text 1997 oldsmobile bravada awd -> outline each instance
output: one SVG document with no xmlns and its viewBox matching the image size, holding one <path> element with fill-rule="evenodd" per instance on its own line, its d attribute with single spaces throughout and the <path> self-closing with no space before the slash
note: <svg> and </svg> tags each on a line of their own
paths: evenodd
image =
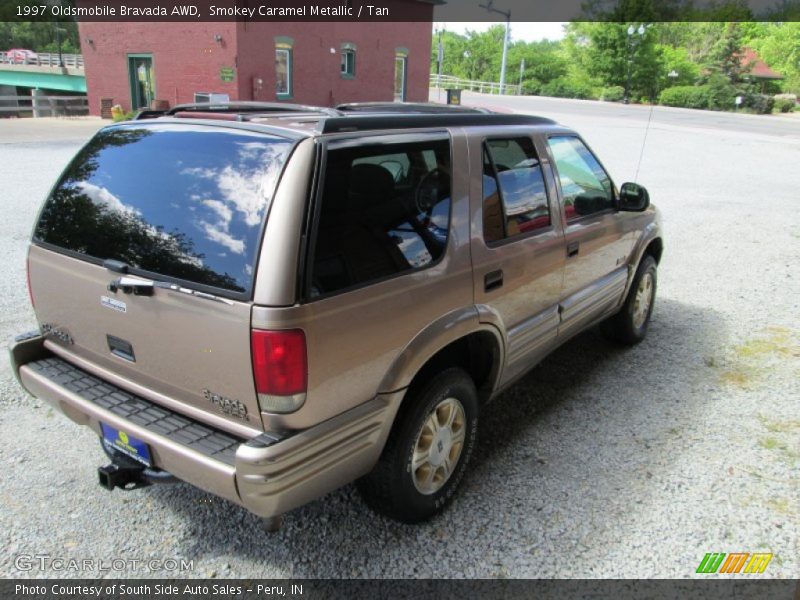
<svg viewBox="0 0 800 600">
<path fill-rule="evenodd" d="M 486 403 L 568 338 L 596 324 L 620 342 L 634 344 L 644 337 L 652 310 L 662 243 L 659 220 L 644 188 L 628 182 L 618 189 L 581 136 L 544 118 L 448 109 L 432 115 L 433 107 L 353 105 L 337 109 L 235 104 L 218 107 L 191 105 L 102 129 L 71 161 L 41 209 L 28 255 L 28 279 L 40 330 L 18 337 L 10 352 L 23 387 L 97 433 L 112 462 L 98 471 L 103 486 L 129 488 L 177 478 L 241 505 L 274 524 L 279 515 L 354 480 L 370 507 L 404 522 L 420 521 L 440 511 L 456 490 L 469 461 Z"/>
</svg>

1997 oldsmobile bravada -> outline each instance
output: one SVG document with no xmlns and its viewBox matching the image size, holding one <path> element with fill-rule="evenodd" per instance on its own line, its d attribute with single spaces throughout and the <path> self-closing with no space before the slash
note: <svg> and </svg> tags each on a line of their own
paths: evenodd
<svg viewBox="0 0 800 600">
<path fill-rule="evenodd" d="M 412 105 L 350 105 L 332 109 L 279 105 L 187 105 L 102 129 L 73 159 L 44 204 L 34 230 L 28 258 L 29 288 L 40 330 L 18 337 L 10 353 L 23 387 L 97 433 L 112 462 L 98 471 L 102 486 L 130 488 L 177 478 L 241 505 L 274 524 L 281 514 L 355 480 L 368 505 L 406 523 L 424 520 L 441 510 L 456 490 L 468 464 L 485 404 L 563 342 L 596 323 L 619 342 L 633 344 L 644 338 L 652 310 L 662 242 L 658 215 L 643 187 L 628 182 L 619 189 L 579 135 L 544 118 Z"/>
</svg>

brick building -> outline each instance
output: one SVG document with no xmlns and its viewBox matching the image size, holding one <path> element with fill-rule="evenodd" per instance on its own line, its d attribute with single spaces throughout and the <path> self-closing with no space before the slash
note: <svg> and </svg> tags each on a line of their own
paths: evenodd
<svg viewBox="0 0 800 600">
<path fill-rule="evenodd" d="M 427 101 L 430 61 L 432 4 L 422 1 L 398 0 L 417 4 L 423 21 L 398 23 L 304 22 L 212 22 L 146 23 L 80 22 L 79 27 L 91 114 L 100 115 L 101 105 L 120 104 L 126 110 L 149 106 L 153 100 L 167 101 L 170 105 L 212 99 L 275 101 L 320 105 L 362 101 Z"/>
</svg>

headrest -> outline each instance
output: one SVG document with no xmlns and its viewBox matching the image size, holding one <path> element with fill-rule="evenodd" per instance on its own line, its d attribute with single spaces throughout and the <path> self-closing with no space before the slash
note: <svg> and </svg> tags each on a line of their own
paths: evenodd
<svg viewBox="0 0 800 600">
<path fill-rule="evenodd" d="M 350 193 L 361 197 L 362 199 L 371 198 L 377 202 L 389 199 L 393 193 L 394 187 L 394 179 L 391 173 L 385 168 L 381 166 L 367 163 L 362 163 L 352 167 L 350 173 Z"/>
</svg>

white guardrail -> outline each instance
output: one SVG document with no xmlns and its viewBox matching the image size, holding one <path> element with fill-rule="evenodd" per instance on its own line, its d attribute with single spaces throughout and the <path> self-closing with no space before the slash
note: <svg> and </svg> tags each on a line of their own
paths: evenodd
<svg viewBox="0 0 800 600">
<path fill-rule="evenodd" d="M 499 83 L 492 82 L 462 79 L 451 75 L 446 75 L 430 74 L 430 87 L 442 89 L 458 89 L 483 93 L 494 94 L 519 95 L 519 85 L 510 84 L 506 84 L 501 87 Z"/>
<path fill-rule="evenodd" d="M 0 64 L 25 65 L 56 67 L 62 66 L 67 68 L 84 69 L 84 64 L 83 56 L 80 54 L 61 54 L 61 61 L 58 53 L 40 53 L 26 54 L 0 51 Z"/>
<path fill-rule="evenodd" d="M 8 96 L 0 95 L 0 117 L 57 117 L 84 116 L 89 114 L 88 100 L 86 96 L 49 96 L 39 95 L 17 96 Z"/>
</svg>

